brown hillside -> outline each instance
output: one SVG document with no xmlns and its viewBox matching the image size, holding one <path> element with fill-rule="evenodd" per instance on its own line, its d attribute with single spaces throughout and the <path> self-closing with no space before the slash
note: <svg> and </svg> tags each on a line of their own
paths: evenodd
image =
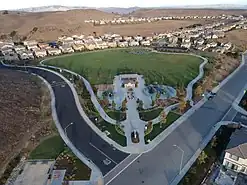
<svg viewBox="0 0 247 185">
<path fill-rule="evenodd" d="M 131 12 L 131 16 L 140 17 L 145 17 L 164 16 L 177 16 L 196 15 L 203 16 L 206 15 L 211 15 L 230 14 L 236 14 L 234 15 L 246 14 L 247 12 L 246 10 L 221 10 L 203 9 L 140 9 L 136 11 L 135 10 L 132 14 Z"/>
<path fill-rule="evenodd" d="M 14 29 L 18 34 L 23 36 L 27 36 L 27 38 L 36 38 L 37 40 L 41 39 L 50 40 L 54 39 L 63 34 L 69 34 L 75 32 L 79 32 L 83 33 L 85 29 L 86 34 L 90 29 L 90 33 L 94 32 L 93 31 L 92 25 L 84 23 L 84 20 L 91 19 L 100 19 L 105 18 L 110 19 L 116 17 L 116 14 L 107 13 L 100 11 L 92 9 L 85 10 L 74 10 L 63 12 L 51 12 L 29 13 L 23 13 L 11 12 L 8 14 L 1 14 L 0 17 L 1 26 L 0 27 L 0 35 L 6 34 L 10 34 Z M 32 31 L 35 26 L 39 29 L 35 32 L 32 32 Z"/>
</svg>

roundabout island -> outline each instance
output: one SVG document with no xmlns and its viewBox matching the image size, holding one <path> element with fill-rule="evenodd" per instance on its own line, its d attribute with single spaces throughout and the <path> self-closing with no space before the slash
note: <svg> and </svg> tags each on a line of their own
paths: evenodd
<svg viewBox="0 0 247 185">
<path fill-rule="evenodd" d="M 52 66 L 56 69 L 74 84 L 80 99 L 81 106 L 91 121 L 101 132 L 96 133 L 103 134 L 115 142 L 117 148 L 128 153 L 138 153 L 147 149 L 157 136 L 165 132 L 165 130 L 185 112 L 190 108 L 188 93 L 192 92 L 193 85 L 192 81 L 199 77 L 199 67 L 203 62 L 202 58 L 193 55 L 185 54 L 166 54 L 143 48 L 134 48 L 130 49 L 117 49 L 75 54 L 68 56 L 63 56 L 50 59 L 42 62 L 42 65 Z"/>
</svg>

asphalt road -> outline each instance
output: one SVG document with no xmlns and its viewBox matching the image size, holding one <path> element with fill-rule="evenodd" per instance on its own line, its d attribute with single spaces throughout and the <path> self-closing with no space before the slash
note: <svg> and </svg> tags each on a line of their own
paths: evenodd
<svg viewBox="0 0 247 185">
<path fill-rule="evenodd" d="M 155 148 L 151 151 L 142 155 L 125 169 L 121 173 L 117 174 L 112 180 L 108 180 L 105 184 L 114 185 L 124 185 L 128 184 L 141 185 L 145 184 L 150 185 L 169 185 L 176 177 L 179 173 L 182 156 L 182 151 L 172 145 L 178 145 L 184 152 L 184 157 L 182 163 L 183 167 L 191 158 L 211 129 L 218 121 L 228 119 L 232 120 L 237 113 L 231 107 L 232 103 L 247 82 L 247 66 L 245 65 L 219 90 L 216 97 L 212 100 L 208 101 L 178 127 L 164 140 Z"/>
<path fill-rule="evenodd" d="M 67 135 L 76 148 L 83 154 L 88 158 L 90 158 L 100 169 L 104 175 L 108 172 L 129 155 L 120 151 L 115 150 L 89 127 L 85 121 L 81 116 L 77 108 L 72 92 L 70 88 L 63 79 L 56 75 L 47 71 L 33 68 L 26 68 L 31 72 L 37 74 L 41 76 L 49 82 L 52 86 L 56 99 L 56 109 L 59 121 L 63 129 L 71 123 L 74 123 L 66 129 Z M 106 158 L 112 162 L 108 165 L 105 165 L 103 162 Z M 23 68 L 14 67 L 17 69 L 23 70 Z"/>
</svg>

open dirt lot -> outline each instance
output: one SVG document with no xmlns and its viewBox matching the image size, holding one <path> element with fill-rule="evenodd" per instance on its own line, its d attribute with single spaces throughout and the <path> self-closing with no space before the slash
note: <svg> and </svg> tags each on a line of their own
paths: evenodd
<svg viewBox="0 0 247 185">
<path fill-rule="evenodd" d="M 41 85 L 41 81 L 35 77 L 30 77 L 30 75 L 24 73 L 11 71 L 4 69 L 0 69 L 0 121 L 1 119 L 0 126 L 0 176 L 1 176 L 8 162 L 17 154 L 30 143 L 28 143 L 31 137 L 35 138 L 33 133 L 38 133 L 43 136 L 48 133 L 48 122 L 51 123 L 50 109 L 49 92 L 46 88 Z"/>
<path fill-rule="evenodd" d="M 241 50 L 246 50 L 247 48 L 247 30 L 234 30 L 226 33 L 226 37 L 221 39 L 219 39 L 219 41 L 224 42 L 229 42 L 229 41 L 236 45 L 236 47 L 240 49 Z"/>
<path fill-rule="evenodd" d="M 202 16 L 207 15 L 213 15 L 211 16 L 225 14 L 233 15 L 240 15 L 247 14 L 247 11 L 245 10 L 226 10 L 208 9 L 140 9 L 130 14 L 131 16 L 140 17 L 145 17 L 164 16 L 177 16 L 196 15 Z"/>
<path fill-rule="evenodd" d="M 31 39 L 49 41 L 57 39 L 58 36 L 66 35 L 81 34 L 89 35 L 95 32 L 100 35 L 106 33 L 116 33 L 126 35 L 135 35 L 139 34 L 148 36 L 155 32 L 163 32 L 176 29 L 193 24 L 198 23 L 205 23 L 205 20 L 196 20 L 166 21 L 162 21 L 153 23 L 149 23 L 126 25 L 118 25 L 96 26 L 84 22 L 84 20 L 91 19 L 111 19 L 119 16 L 115 14 L 107 13 L 96 10 L 71 10 L 73 11 L 59 12 L 28 13 L 9 12 L 9 14 L 0 14 L 0 20 L 1 24 L 0 29 L 0 35 L 2 39 L 4 39 L 9 36 L 11 32 L 16 31 L 14 38 L 26 37 L 27 39 Z"/>
</svg>

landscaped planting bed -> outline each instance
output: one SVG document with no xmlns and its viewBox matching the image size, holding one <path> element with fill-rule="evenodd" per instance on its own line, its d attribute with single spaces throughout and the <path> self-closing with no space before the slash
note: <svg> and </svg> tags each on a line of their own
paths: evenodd
<svg viewBox="0 0 247 185">
<path fill-rule="evenodd" d="M 154 108 L 150 110 L 145 110 L 139 111 L 139 115 L 141 120 L 145 121 L 149 121 L 154 119 L 160 115 L 160 114 L 164 109 L 165 108 L 157 107 L 159 108 Z"/>
<path fill-rule="evenodd" d="M 151 132 L 144 137 L 146 145 L 147 144 L 149 139 L 151 141 L 162 132 L 168 127 L 181 116 L 173 112 L 169 112 L 166 118 L 166 122 L 165 123 L 157 124 L 153 125 L 153 128 Z"/>
</svg>

